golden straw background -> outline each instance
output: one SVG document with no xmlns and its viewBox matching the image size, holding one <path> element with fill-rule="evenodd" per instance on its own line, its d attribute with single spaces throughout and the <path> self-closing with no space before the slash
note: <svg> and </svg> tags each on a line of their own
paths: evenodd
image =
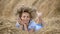
<svg viewBox="0 0 60 34">
<path fill-rule="evenodd" d="M 60 0 L 0 0 L 0 34 L 60 34 Z M 16 22 L 16 17 L 17 19 L 16 13 L 17 12 L 13 10 L 16 9 L 17 6 L 20 6 L 23 5 L 37 8 L 38 11 L 42 12 L 42 18 L 44 22 L 43 25 L 45 26 L 41 29 L 40 30 L 40 31 L 32 33 L 30 33 L 23 31 L 18 30 L 15 26 Z"/>
</svg>

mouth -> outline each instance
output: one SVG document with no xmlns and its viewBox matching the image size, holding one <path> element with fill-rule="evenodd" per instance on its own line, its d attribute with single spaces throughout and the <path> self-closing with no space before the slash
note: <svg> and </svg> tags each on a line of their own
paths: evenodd
<svg viewBox="0 0 60 34">
<path fill-rule="evenodd" d="M 23 21 L 24 23 L 28 23 L 28 21 Z"/>
</svg>

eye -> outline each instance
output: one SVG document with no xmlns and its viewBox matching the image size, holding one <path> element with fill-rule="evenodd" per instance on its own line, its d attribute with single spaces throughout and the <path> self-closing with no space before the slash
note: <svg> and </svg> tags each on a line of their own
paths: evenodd
<svg viewBox="0 0 60 34">
<path fill-rule="evenodd" d="M 27 18 L 30 18 L 28 15 Z"/>
<path fill-rule="evenodd" d="M 24 18 L 26 17 L 24 16 L 23 16 Z"/>
</svg>

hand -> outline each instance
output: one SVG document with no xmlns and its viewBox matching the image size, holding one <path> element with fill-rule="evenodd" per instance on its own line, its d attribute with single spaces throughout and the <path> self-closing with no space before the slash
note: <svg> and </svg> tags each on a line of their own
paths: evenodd
<svg viewBox="0 0 60 34">
<path fill-rule="evenodd" d="M 25 24 L 20 18 L 20 24 L 23 25 Z"/>
<path fill-rule="evenodd" d="M 28 25 L 24 24 L 23 27 L 24 25 L 24 30 L 27 31 L 28 31 Z"/>
</svg>

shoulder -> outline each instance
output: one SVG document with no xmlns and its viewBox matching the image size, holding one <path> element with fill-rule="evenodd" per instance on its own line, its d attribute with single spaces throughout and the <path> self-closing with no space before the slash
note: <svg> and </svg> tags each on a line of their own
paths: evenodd
<svg viewBox="0 0 60 34">
<path fill-rule="evenodd" d="M 21 26 L 20 25 L 17 21 L 16 26 L 17 28 Z"/>
<path fill-rule="evenodd" d="M 17 21 L 16 25 L 20 25 Z"/>
<path fill-rule="evenodd" d="M 29 24 L 29 25 L 34 26 L 36 25 L 35 21 L 33 20 L 31 20 Z"/>
<path fill-rule="evenodd" d="M 36 25 L 36 23 L 32 20 L 31 20 L 28 27 L 30 29 L 34 29 Z"/>
</svg>

